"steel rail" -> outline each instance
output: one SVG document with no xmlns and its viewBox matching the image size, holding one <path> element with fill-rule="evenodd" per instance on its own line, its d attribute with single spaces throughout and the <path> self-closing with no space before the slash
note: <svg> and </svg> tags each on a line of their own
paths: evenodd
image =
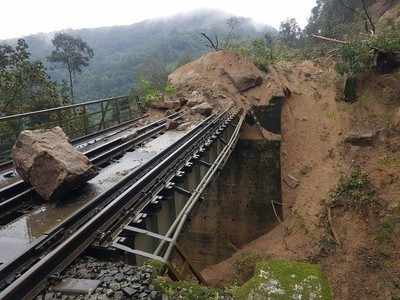
<svg viewBox="0 0 400 300">
<path fill-rule="evenodd" d="M 167 120 L 172 117 L 172 120 L 176 120 L 182 117 L 184 113 L 176 113 L 166 118 L 156 121 L 138 130 L 137 133 L 141 133 L 143 134 L 131 138 L 121 137 L 115 139 L 105 144 L 99 146 L 88 151 L 84 152 L 93 164 L 99 166 L 136 145 L 142 143 L 147 139 L 163 131 Z M 4 198 L 0 203 L 0 210 L 2 216 L 12 212 L 10 210 L 14 211 L 26 201 L 31 199 L 35 194 L 35 190 L 22 180 L 21 180 L 0 190 L 0 199 Z"/>
<path fill-rule="evenodd" d="M 237 141 L 239 137 L 239 132 L 243 122 L 245 118 L 245 114 L 242 114 L 230 139 L 216 159 L 212 164 L 210 168 L 192 194 L 177 218 L 179 221 L 174 223 L 170 228 L 164 238 L 171 238 L 171 239 L 163 257 L 163 261 L 168 261 L 170 257 L 173 248 L 176 244 L 181 231 L 190 213 L 200 198 L 205 189 L 214 176 L 221 166 L 225 164 Z M 154 254 L 157 255 L 162 248 L 165 241 L 166 240 L 162 240 L 159 246 L 156 250 Z M 173 233 L 174 229 L 176 231 Z"/>
<path fill-rule="evenodd" d="M 74 145 L 84 141 L 90 139 L 97 137 L 114 130 L 118 130 L 117 131 L 112 133 L 112 135 L 118 134 L 122 131 L 126 130 L 132 126 L 133 124 L 142 119 L 148 116 L 149 115 L 144 115 L 139 117 L 131 120 L 126 121 L 110 127 L 97 131 L 87 135 L 72 139 L 70 143 Z M 10 169 L 13 167 L 13 162 L 14 161 L 10 160 L 0 164 L 0 172 L 4 172 L 5 170 Z"/>
<path fill-rule="evenodd" d="M 213 122 L 216 116 L 211 116 L 175 143 L 163 151 L 146 164 L 126 177 L 109 190 L 98 196 L 48 234 L 38 245 L 25 253 L 15 260 L 0 269 L 0 278 L 5 278 L 10 275 L 9 273 L 14 271 L 13 277 L 16 270 L 23 274 L 17 279 L 0 294 L 0 299 L 22 299 L 28 295 L 32 289 L 32 282 L 36 282 L 41 281 L 41 277 L 44 273 L 42 267 L 50 268 L 47 273 L 59 266 L 61 261 L 74 259 L 82 250 L 80 247 L 92 241 L 89 237 L 87 230 L 98 228 L 90 233 L 97 235 L 97 229 L 111 221 L 109 213 L 105 219 L 104 217 L 105 211 L 110 212 L 110 205 L 115 208 L 121 208 L 120 204 L 127 200 L 126 195 L 132 196 L 132 186 L 134 186 L 136 194 L 140 194 L 138 188 L 145 178 L 149 181 L 155 173 L 147 170 L 161 167 L 160 166 L 160 160 L 162 161 L 172 153 L 179 146 L 184 145 L 200 132 L 204 134 Z M 43 256 L 43 249 L 53 250 L 26 272 L 17 267 L 20 266 L 26 268 L 28 263 L 33 264 L 39 256 Z M 72 225 L 77 226 L 77 230 L 71 237 L 70 233 Z M 67 234 L 67 239 L 60 238 L 60 234 Z M 72 255 L 72 258 L 67 259 L 68 255 Z M 7 278 L 10 283 L 13 278 Z M 132 177 L 136 183 L 132 184 Z M 81 224 L 76 222 L 81 219 Z M 59 245 L 60 240 L 64 241 Z M 74 249 L 69 248 L 73 245 Z"/>
</svg>

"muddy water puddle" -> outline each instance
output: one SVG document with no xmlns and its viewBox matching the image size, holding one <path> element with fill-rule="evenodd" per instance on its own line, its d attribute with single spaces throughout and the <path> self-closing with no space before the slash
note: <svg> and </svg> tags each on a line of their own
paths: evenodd
<svg viewBox="0 0 400 300">
<path fill-rule="evenodd" d="M 30 246 L 48 233 L 52 229 L 74 213 L 95 197 L 111 187 L 134 170 L 146 162 L 183 136 L 186 132 L 168 131 L 155 139 L 147 143 L 142 147 L 126 154 L 122 157 L 99 171 L 99 175 L 89 181 L 87 185 L 78 191 L 71 192 L 71 196 L 69 196 L 61 203 L 44 203 L 28 213 L 11 223 L 0 228 L 0 265 L 5 262 L 23 252 L 25 248 Z"/>
</svg>

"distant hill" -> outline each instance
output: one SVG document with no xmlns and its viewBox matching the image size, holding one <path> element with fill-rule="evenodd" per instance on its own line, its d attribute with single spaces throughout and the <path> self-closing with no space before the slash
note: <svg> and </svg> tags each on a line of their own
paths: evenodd
<svg viewBox="0 0 400 300">
<path fill-rule="evenodd" d="M 177 15 L 172 17 L 149 20 L 126 26 L 117 26 L 92 29 L 68 30 L 63 31 L 80 37 L 88 43 L 95 51 L 95 56 L 90 65 L 82 74 L 77 76 L 76 89 L 77 98 L 82 100 L 126 94 L 133 87 L 139 68 L 149 60 L 156 60 L 165 64 L 171 69 L 184 58 L 195 58 L 208 50 L 200 36 L 201 31 L 207 32 L 212 36 L 215 32 L 222 37 L 228 30 L 226 22 L 231 15 L 218 11 L 210 10 L 203 10 L 190 13 Z M 28 44 L 33 58 L 45 61 L 45 57 L 52 51 L 51 40 L 55 33 L 43 33 L 24 37 Z M 251 19 L 241 18 L 241 25 L 237 32 L 241 39 L 249 39 L 262 36 L 266 32 L 276 31 L 270 26 L 254 24 Z M 59 81 L 65 78 L 65 71 L 61 69 L 55 69 L 46 63 L 49 73 L 53 79 Z M 16 40 L 9 40 L 5 42 L 12 43 Z"/>
</svg>

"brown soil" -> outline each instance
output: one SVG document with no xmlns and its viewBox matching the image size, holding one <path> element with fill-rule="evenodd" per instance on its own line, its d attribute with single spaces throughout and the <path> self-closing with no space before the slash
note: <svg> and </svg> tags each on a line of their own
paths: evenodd
<svg viewBox="0 0 400 300">
<path fill-rule="evenodd" d="M 388 216 L 397 216 L 400 172 L 399 133 L 393 128 L 397 121 L 396 115 L 400 102 L 398 98 L 398 73 L 387 76 L 371 74 L 364 79 L 358 103 L 348 104 L 337 100 L 337 77 L 329 62 L 324 62 L 323 66 L 310 62 L 300 64 L 276 66 L 271 76 L 292 91 L 291 96 L 287 99 L 282 112 L 282 143 L 281 154 L 282 176 L 282 192 L 284 221 L 267 234 L 246 245 L 230 258 L 214 266 L 210 266 L 201 272 L 210 284 L 219 286 L 229 284 L 235 279 L 235 264 L 244 253 L 256 253 L 266 258 L 304 260 L 320 263 L 330 282 L 334 292 L 334 299 L 390 299 L 398 293 L 399 258 L 398 243 L 393 236 L 389 236 L 384 243 L 379 242 L 379 229 Z M 327 237 L 332 238 L 326 214 L 329 194 L 336 186 L 341 175 L 348 174 L 356 166 L 360 166 L 363 171 L 367 173 L 378 194 L 379 206 L 362 213 L 342 208 L 332 208 L 332 226 L 340 243 L 327 252 L 323 244 Z M 368 147 L 356 147 L 344 143 L 344 138 L 351 132 L 379 132 L 373 145 Z M 253 89 L 246 94 L 247 99 L 267 99 L 260 94 L 265 90 Z M 297 187 L 287 183 L 294 180 L 300 182 Z M 268 87 L 268 80 L 263 84 Z"/>
</svg>

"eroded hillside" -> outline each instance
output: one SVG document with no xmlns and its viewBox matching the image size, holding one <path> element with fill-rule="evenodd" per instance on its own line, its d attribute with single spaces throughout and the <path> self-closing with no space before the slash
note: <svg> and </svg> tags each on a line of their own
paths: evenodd
<svg viewBox="0 0 400 300">
<path fill-rule="evenodd" d="M 178 96 L 185 107 L 206 102 L 218 111 L 233 103 L 244 107 L 251 115 L 256 116 L 256 124 L 247 124 L 242 130 L 242 138 L 271 139 L 279 137 L 266 123 L 264 119 L 275 115 L 259 113 L 271 104 L 272 99 L 284 99 L 281 115 L 281 158 L 282 216 L 278 216 L 277 225 L 270 231 L 242 247 L 231 257 L 215 265 L 207 267 L 201 272 L 209 284 L 227 287 L 238 280 L 238 266 L 245 257 L 256 257 L 257 259 L 297 261 L 319 264 L 331 285 L 335 299 L 389 299 L 397 294 L 398 252 L 396 233 L 399 228 L 398 199 L 400 168 L 398 153 L 399 133 L 397 129 L 399 120 L 398 83 L 399 73 L 383 75 L 371 74 L 365 75 L 358 102 L 348 103 L 341 100 L 341 80 L 335 70 L 333 62 L 328 60 L 297 63 L 280 63 L 273 67 L 267 75 L 257 70 L 248 60 L 231 53 L 222 51 L 208 54 L 198 60 L 179 69 L 168 78 L 178 89 Z"/>
</svg>

